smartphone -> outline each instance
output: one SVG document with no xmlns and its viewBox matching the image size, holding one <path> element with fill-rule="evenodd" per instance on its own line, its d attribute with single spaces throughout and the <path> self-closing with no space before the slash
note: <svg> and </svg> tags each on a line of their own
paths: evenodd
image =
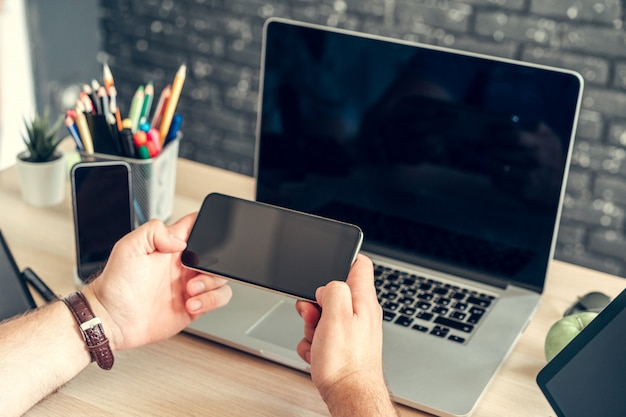
<svg viewBox="0 0 626 417">
<path fill-rule="evenodd" d="M 76 263 L 78 280 L 83 283 L 87 281 L 101 270 L 105 264 L 115 243 L 134 228 L 134 217 L 131 172 L 129 164 L 123 161 L 88 161 L 78 163 L 72 167 L 70 176 L 75 235 Z"/>
<path fill-rule="evenodd" d="M 333 280 L 345 280 L 361 246 L 364 235 L 358 226 L 263 203 L 241 199 L 214 192 L 205 197 L 188 239 L 186 249 L 182 255 L 182 264 L 186 267 L 202 272 L 215 274 L 300 299 L 315 301 L 315 290 Z"/>
</svg>

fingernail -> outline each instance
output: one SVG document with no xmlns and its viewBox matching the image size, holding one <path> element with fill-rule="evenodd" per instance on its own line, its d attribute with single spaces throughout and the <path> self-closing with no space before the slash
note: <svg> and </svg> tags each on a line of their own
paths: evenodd
<svg viewBox="0 0 626 417">
<path fill-rule="evenodd" d="M 202 303 L 201 301 L 197 299 L 194 299 L 189 301 L 188 306 L 192 311 L 197 311 L 201 309 L 202 307 Z"/>
<path fill-rule="evenodd" d="M 190 289 L 191 295 L 197 295 L 204 292 L 206 290 L 206 286 L 202 280 L 195 280 L 190 282 Z"/>
</svg>

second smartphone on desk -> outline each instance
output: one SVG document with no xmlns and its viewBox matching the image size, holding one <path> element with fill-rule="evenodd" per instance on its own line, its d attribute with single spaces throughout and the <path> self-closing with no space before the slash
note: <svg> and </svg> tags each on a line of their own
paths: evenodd
<svg viewBox="0 0 626 417">
<path fill-rule="evenodd" d="M 134 217 L 131 173 L 129 164 L 123 161 L 95 161 L 78 163 L 71 169 L 71 183 L 75 237 L 77 275 L 79 280 L 78 284 L 84 283 L 103 268 L 115 243 L 134 228 Z"/>
<path fill-rule="evenodd" d="M 345 280 L 361 246 L 363 235 L 360 229 L 354 225 L 258 202 L 241 199 L 217 193 L 208 195 L 203 202 L 187 242 L 187 247 L 182 256 L 182 265 L 202 272 L 215 274 L 298 298 L 315 301 L 315 290 L 333 280 Z"/>
</svg>

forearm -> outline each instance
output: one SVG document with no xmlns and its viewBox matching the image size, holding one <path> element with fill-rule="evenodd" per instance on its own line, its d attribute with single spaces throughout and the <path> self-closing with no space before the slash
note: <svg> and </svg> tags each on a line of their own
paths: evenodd
<svg viewBox="0 0 626 417">
<path fill-rule="evenodd" d="M 387 388 L 382 379 L 375 378 L 370 381 L 363 380 L 359 377 L 355 378 L 348 376 L 337 383 L 331 388 L 321 392 L 323 399 L 327 405 L 330 412 L 333 417 L 351 417 L 355 416 L 366 417 L 399 417 L 400 415 L 391 398 Z"/>
<path fill-rule="evenodd" d="M 90 356 L 74 318 L 63 302 L 56 302 L 34 311 L 24 316 L 0 323 L 0 416 L 19 416 L 46 396 L 67 382 L 85 368 L 90 362 Z"/>
</svg>

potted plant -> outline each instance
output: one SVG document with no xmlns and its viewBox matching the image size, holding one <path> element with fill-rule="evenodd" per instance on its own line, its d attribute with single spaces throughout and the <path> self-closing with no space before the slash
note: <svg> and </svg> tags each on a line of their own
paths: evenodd
<svg viewBox="0 0 626 417">
<path fill-rule="evenodd" d="M 17 166 L 23 199 L 28 203 L 34 206 L 49 206 L 61 203 L 65 195 L 65 176 L 66 168 L 63 153 L 57 148 L 63 139 L 59 134 L 59 129 L 63 120 L 61 115 L 54 123 L 50 123 L 50 114 L 47 108 L 41 116 L 36 112 L 31 120 L 24 119 L 26 132 L 21 135 L 27 149 L 17 155 Z"/>
</svg>

